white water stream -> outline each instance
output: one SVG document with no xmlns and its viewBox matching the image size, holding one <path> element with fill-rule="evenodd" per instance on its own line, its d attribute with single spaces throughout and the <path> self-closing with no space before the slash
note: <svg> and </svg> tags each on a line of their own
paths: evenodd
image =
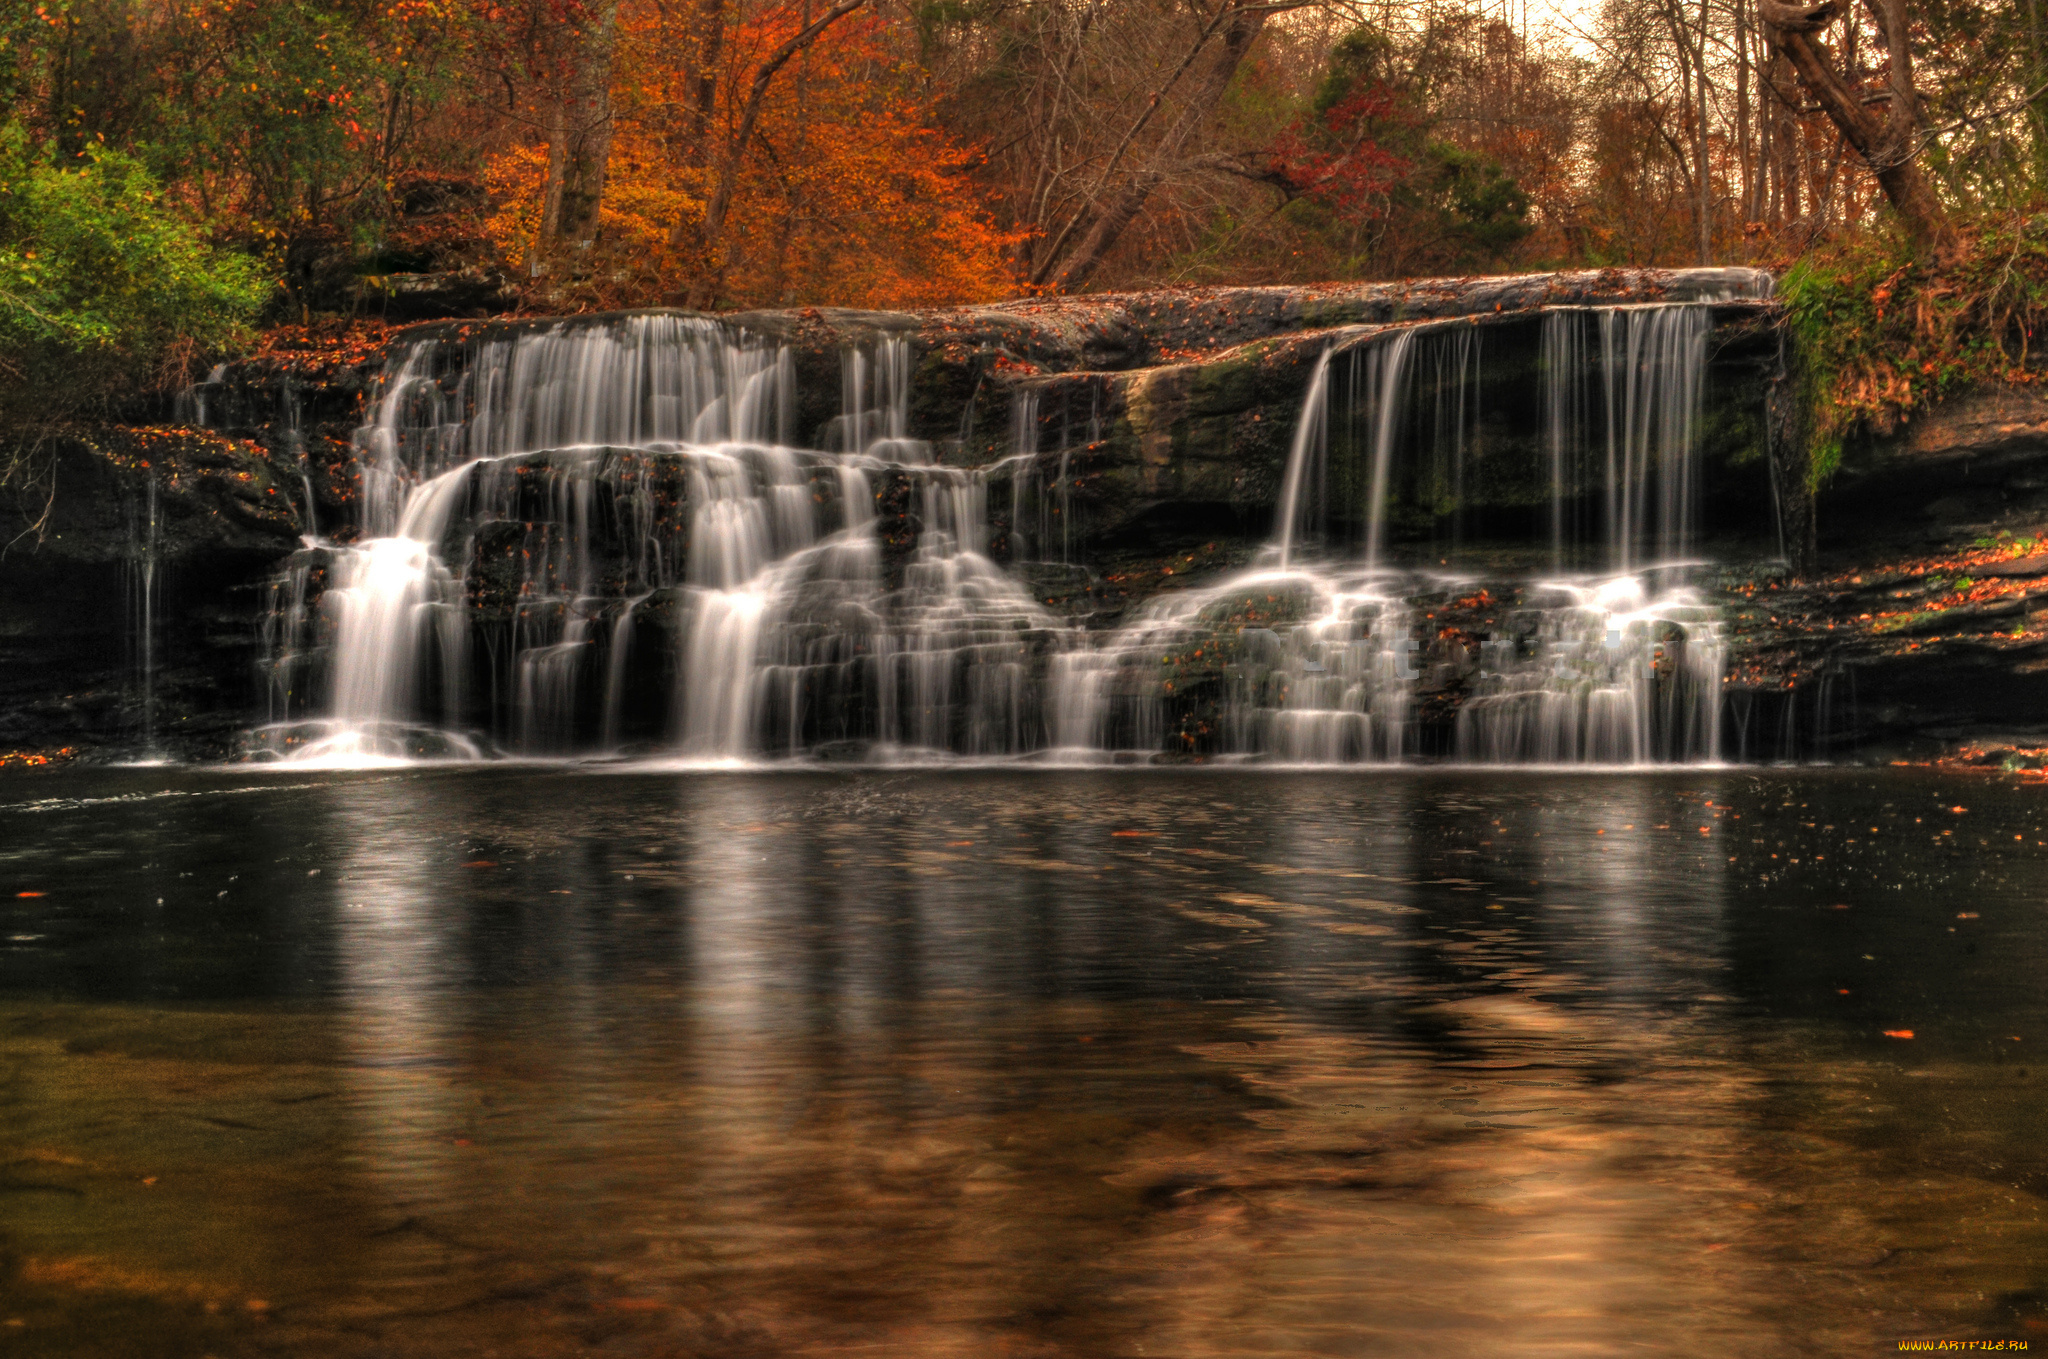
<svg viewBox="0 0 2048 1359">
<path fill-rule="evenodd" d="M 712 764 L 841 751 L 870 759 L 1023 756 L 1069 761 L 1206 750 L 1300 762 L 1394 762 L 1418 753 L 1417 704 L 1449 687 L 1460 695 L 1446 755 L 1499 762 L 1703 760 L 1719 752 L 1720 626 L 1669 565 L 1693 549 L 1707 309 L 1676 305 L 1554 311 L 1541 324 L 1553 580 L 1530 584 L 1479 633 L 1449 638 L 1438 614 L 1487 612 L 1477 577 L 1396 566 L 1397 518 L 1451 506 L 1454 542 L 1478 445 L 1482 357 L 1478 328 L 1449 322 L 1337 334 L 1310 372 L 1265 560 L 1222 584 L 1156 596 L 1114 630 L 1092 632 L 1056 614 L 991 553 L 990 484 L 1007 487 L 1009 554 L 1080 569 L 1071 456 L 1079 437 L 1042 451 L 1038 386 L 1017 387 L 1010 458 L 988 468 L 949 466 L 911 432 L 912 347 L 890 336 L 843 355 L 838 410 L 812 448 L 797 447 L 798 379 L 787 349 L 701 318 L 655 315 L 491 333 L 478 342 L 429 333 L 393 354 L 357 443 L 363 470 L 359 532 L 313 543 L 278 581 L 268 628 L 274 711 L 262 745 L 287 759 L 356 764 L 434 756 L 631 754 Z M 1353 471 L 1334 474 L 1331 430 L 1341 422 Z M 1337 546 L 1339 522 L 1363 526 L 1356 553 Z M 647 711 L 650 675 L 667 687 L 666 712 Z M 1575 519 L 1599 508 L 1597 541 Z M 1102 436 L 1101 414 L 1091 409 L 1086 445 Z"/>
</svg>

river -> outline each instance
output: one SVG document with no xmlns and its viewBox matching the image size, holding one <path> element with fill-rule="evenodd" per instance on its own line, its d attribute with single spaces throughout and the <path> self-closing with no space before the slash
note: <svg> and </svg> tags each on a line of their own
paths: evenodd
<svg viewBox="0 0 2048 1359">
<path fill-rule="evenodd" d="M 0 1333 L 9 1356 L 643 1356 L 1864 1355 L 1917 1339 L 2048 1340 L 2048 1142 L 2040 1138 L 2048 1078 L 2048 790 L 2038 783 L 1907 770 L 881 769 L 706 772 L 486 765 L 379 770 L 89 769 L 0 773 Z"/>
</svg>

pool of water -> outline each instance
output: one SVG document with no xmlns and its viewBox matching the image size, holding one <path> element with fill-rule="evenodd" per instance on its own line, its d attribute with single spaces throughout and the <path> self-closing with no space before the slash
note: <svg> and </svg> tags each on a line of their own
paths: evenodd
<svg viewBox="0 0 2048 1359">
<path fill-rule="evenodd" d="M 1922 1340 L 2048 1341 L 2048 904 L 2048 787 L 1905 771 L 1544 772 L 1164 770 L 661 773 L 497 767 L 339 773 L 80 769 L 0 775 L 0 1347 L 11 1356 L 646 1356 L 1863 1355 Z"/>
</svg>

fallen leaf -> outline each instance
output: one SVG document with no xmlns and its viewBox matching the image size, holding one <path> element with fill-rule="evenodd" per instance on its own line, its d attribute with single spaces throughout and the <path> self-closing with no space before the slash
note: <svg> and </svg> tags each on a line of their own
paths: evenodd
<svg viewBox="0 0 2048 1359">
<path fill-rule="evenodd" d="M 1915 1037 L 1914 1031 L 1909 1029 L 1900 1029 L 1883 1031 L 1883 1035 L 1889 1038 L 1910 1040 Z"/>
<path fill-rule="evenodd" d="M 463 864 L 462 867 L 467 868 L 485 868 L 498 866 L 495 861 L 478 860 L 469 862 Z"/>
<path fill-rule="evenodd" d="M 1112 832 L 1112 837 L 1156 837 L 1158 833 L 1149 831 L 1135 830 L 1117 830 Z"/>
<path fill-rule="evenodd" d="M 23 891 L 16 894 L 17 898 L 37 898 L 45 896 L 46 893 L 39 891 Z"/>
<path fill-rule="evenodd" d="M 1980 918 L 1979 913 L 1975 912 L 1962 912 L 1957 914 L 1956 919 L 1976 919 Z"/>
</svg>

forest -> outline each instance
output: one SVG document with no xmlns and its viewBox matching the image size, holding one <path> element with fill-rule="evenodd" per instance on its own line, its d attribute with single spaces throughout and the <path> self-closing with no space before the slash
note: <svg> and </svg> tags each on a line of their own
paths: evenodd
<svg viewBox="0 0 2048 1359">
<path fill-rule="evenodd" d="M 185 382 L 210 358 L 279 335 L 326 334 L 424 315 L 545 314 L 636 307 L 930 306 L 1046 294 L 1212 284 L 1300 283 L 1629 265 L 1752 264 L 1777 271 L 1813 389 L 1818 457 L 1856 427 L 1882 427 L 1957 384 L 2028 378 L 2027 349 L 2048 272 L 2048 67 L 2040 3 L 1969 0 L 1619 0 L 1548 10 L 1456 0 L 89 0 L 14 0 L 0 31 L 0 416 L 16 449 L 56 422 L 103 416 Z"/>
</svg>

